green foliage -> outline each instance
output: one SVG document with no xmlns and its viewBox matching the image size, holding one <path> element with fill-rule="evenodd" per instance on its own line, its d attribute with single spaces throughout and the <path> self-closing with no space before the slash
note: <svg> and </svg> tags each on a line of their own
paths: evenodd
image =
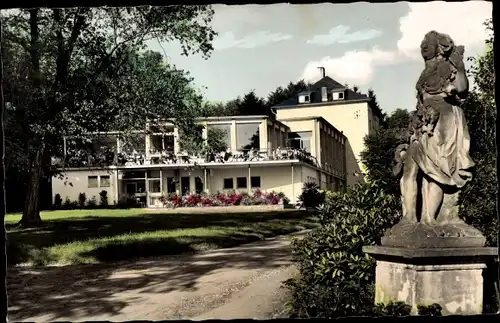
<svg viewBox="0 0 500 323">
<path fill-rule="evenodd" d="M 280 86 L 268 95 L 267 99 L 260 98 L 256 95 L 255 90 L 252 90 L 242 97 L 238 97 L 225 103 L 220 102 L 212 103 L 205 103 L 203 110 L 203 116 L 221 116 L 244 115 L 274 115 L 271 110 L 272 107 L 283 102 L 301 91 L 305 90 L 308 85 L 302 79 L 296 83 L 291 82 L 285 87 Z"/>
<path fill-rule="evenodd" d="M 291 82 L 285 87 L 280 86 L 275 90 L 268 95 L 266 102 L 268 107 L 272 107 L 279 104 L 300 92 L 306 90 L 308 85 L 303 81 L 305 80 L 301 80 L 296 83 Z"/>
<path fill-rule="evenodd" d="M 434 303 L 432 304 L 427 306 L 425 305 L 417 305 L 418 313 L 418 315 L 425 316 L 442 316 L 441 310 L 442 312 L 442 306 L 436 303 Z"/>
<path fill-rule="evenodd" d="M 208 128 L 207 131 L 207 137 L 206 148 L 208 153 L 217 153 L 226 151 L 229 148 L 225 139 L 228 135 L 228 134 L 225 129 L 213 128 Z"/>
<path fill-rule="evenodd" d="M 117 207 L 123 209 L 129 208 L 133 208 L 138 207 L 137 201 L 135 197 L 133 195 L 125 194 L 121 194 L 117 202 Z"/>
<path fill-rule="evenodd" d="M 367 170 L 367 176 L 369 180 L 379 181 L 385 188 L 388 193 L 399 195 L 400 190 L 399 185 L 399 178 L 393 174 L 393 168 L 395 165 L 395 155 L 396 149 L 399 145 L 407 142 L 407 131 L 410 120 L 410 115 L 407 110 L 397 109 L 389 116 L 384 118 L 379 129 L 374 133 L 365 137 L 364 141 L 366 149 L 361 152 L 361 159 Z"/>
<path fill-rule="evenodd" d="M 98 205 L 97 200 L 95 196 L 92 196 L 91 199 L 88 200 L 87 205 L 88 208 L 93 209 L 97 208 Z"/>
<path fill-rule="evenodd" d="M 54 206 L 53 204 L 54 209 L 61 209 L 63 201 L 60 194 L 56 194 L 54 198 Z"/>
<path fill-rule="evenodd" d="M 386 194 L 383 187 L 377 182 L 368 182 L 350 188 L 344 193 L 330 194 L 323 207 L 319 211 L 320 227 L 309 233 L 301 240 L 297 240 L 293 242 L 294 255 L 300 274 L 298 278 L 290 280 L 286 283 L 291 290 L 293 297 L 291 304 L 293 315 L 300 317 L 333 317 L 353 315 L 370 312 L 373 306 L 373 302 L 375 267 L 374 261 L 367 255 L 362 252 L 362 246 L 379 244 L 385 230 L 393 226 L 399 219 L 400 202 L 391 195 Z"/>
<path fill-rule="evenodd" d="M 191 155 L 195 156 L 199 156 L 203 154 L 205 149 L 205 142 L 203 138 L 202 131 L 203 133 L 204 126 L 200 124 L 196 124 L 186 129 L 179 129 L 179 146 L 181 150 L 186 152 Z"/>
<path fill-rule="evenodd" d="M 80 207 L 80 208 L 84 208 L 86 206 L 87 198 L 85 193 L 83 192 L 81 193 L 79 193 L 78 198 L 78 203 Z"/>
<path fill-rule="evenodd" d="M 129 132 L 138 128 L 144 129 L 146 122 L 158 116 L 176 118 L 179 127 L 189 134 L 201 103 L 201 95 L 190 86 L 191 80 L 185 72 L 165 64 L 158 53 L 144 52 L 146 41 L 155 38 L 160 41 L 178 41 L 185 55 L 198 52 L 207 58 L 213 48 L 211 44 L 216 34 L 209 25 L 214 13 L 210 6 L 171 6 L 159 7 L 143 6 L 139 7 L 117 8 L 108 7 L 94 8 L 36 9 L 2 12 L 4 35 L 2 46 L 5 56 L 5 101 L 15 113 L 11 113 L 11 122 L 21 126 L 24 143 L 20 152 L 24 156 L 17 167 L 23 167 L 32 182 L 40 181 L 43 174 L 49 174 L 50 156 L 62 156 L 62 136 L 85 139 L 90 132 L 112 130 Z M 27 195 L 24 224 L 39 224 L 41 220 L 38 213 L 38 186 L 26 185 Z M 10 140 L 9 151 L 13 152 L 20 143 Z"/>
<path fill-rule="evenodd" d="M 498 246 L 498 219 L 496 211 L 497 180 L 495 130 L 496 114 L 496 108 L 494 100 L 495 81 L 493 49 L 490 43 L 492 39 L 487 40 L 487 50 L 483 56 L 470 59 L 475 63 L 469 72 L 474 79 L 474 87 L 463 107 L 468 125 L 471 138 L 471 156 L 476 163 L 476 167 L 472 181 L 465 187 L 460 196 L 460 216 L 468 223 L 480 230 L 486 237 L 488 246 Z M 485 24 L 491 32 L 491 19 Z"/>
<path fill-rule="evenodd" d="M 306 182 L 303 186 L 302 191 L 298 199 L 302 203 L 304 207 L 309 208 L 316 208 L 323 204 L 325 200 L 325 193 L 321 191 L 319 184 L 312 182 Z"/>
<path fill-rule="evenodd" d="M 100 206 L 105 208 L 109 206 L 108 198 L 106 190 L 103 190 L 99 193 L 100 197 Z"/>
<path fill-rule="evenodd" d="M 388 316 L 409 316 L 412 310 L 411 306 L 403 302 L 392 302 L 392 301 L 387 304 L 380 303 L 375 305 L 368 314 L 371 316 L 381 317 Z"/>
</svg>

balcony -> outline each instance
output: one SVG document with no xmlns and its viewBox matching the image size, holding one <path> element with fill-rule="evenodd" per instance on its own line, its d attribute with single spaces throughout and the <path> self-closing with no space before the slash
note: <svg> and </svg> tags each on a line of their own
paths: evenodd
<svg viewBox="0 0 500 323">
<path fill-rule="evenodd" d="M 53 158 L 53 166 L 62 168 L 63 166 L 71 168 L 90 167 L 125 166 L 154 165 L 181 165 L 219 163 L 237 163 L 235 162 L 248 163 L 262 161 L 270 161 L 297 160 L 318 167 L 316 159 L 303 149 L 287 148 L 267 149 L 251 149 L 238 151 L 233 153 L 229 151 L 219 153 L 196 156 L 189 155 L 183 152 L 175 154 L 172 150 L 151 151 L 148 159 L 144 154 L 134 151 L 131 153 L 116 153 L 110 150 L 103 149 L 98 153 L 88 153 L 82 150 L 75 151 L 67 156 L 64 162 L 60 159 Z"/>
</svg>

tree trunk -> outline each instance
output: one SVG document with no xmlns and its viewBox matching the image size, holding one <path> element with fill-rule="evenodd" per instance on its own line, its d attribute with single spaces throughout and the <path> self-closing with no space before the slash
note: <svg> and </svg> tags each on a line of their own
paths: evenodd
<svg viewBox="0 0 500 323">
<path fill-rule="evenodd" d="M 5 226 L 6 205 L 5 182 L 5 136 L 4 121 L 5 105 L 3 91 L 3 62 L 2 51 L 0 51 L 0 135 L 1 137 L 0 154 L 0 212 L 3 220 L 2 227 L 1 239 L 5 239 L 3 251 L 7 258 L 7 236 Z M 8 305 L 7 282 L 6 280 L 7 276 L 7 260 L 0 268 L 1 274 L 2 285 L 5 291 L 2 296 L 2 302 L 0 310 L 1 313 L 5 313 L 5 322 L 8 319 L 7 314 Z M 2 43 L 3 29 L 2 22 L 0 18 L 0 44 Z"/>
<path fill-rule="evenodd" d="M 39 203 L 40 183 L 44 170 L 44 158 L 46 154 L 46 147 L 41 143 L 36 152 L 33 161 L 27 188 L 26 196 L 23 214 L 19 224 L 25 227 L 34 227 L 42 225 L 42 221 L 40 216 Z"/>
</svg>

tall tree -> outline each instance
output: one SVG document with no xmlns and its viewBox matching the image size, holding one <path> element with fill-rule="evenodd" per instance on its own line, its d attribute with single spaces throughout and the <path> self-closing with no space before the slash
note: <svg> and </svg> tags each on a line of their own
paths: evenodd
<svg viewBox="0 0 500 323">
<path fill-rule="evenodd" d="M 370 88 L 368 91 L 368 96 L 371 100 L 370 99 L 369 104 L 372 110 L 373 111 L 378 114 L 382 115 L 384 119 L 386 117 L 380 106 L 378 102 L 377 97 L 373 89 Z M 356 86 L 354 92 L 358 92 L 358 88 Z"/>
<path fill-rule="evenodd" d="M 3 17 L 5 24 L 5 45 L 17 53 L 20 62 L 28 62 L 26 82 L 12 84 L 12 93 L 6 95 L 13 106 L 23 112 L 25 121 L 29 126 L 29 178 L 24 211 L 20 224 L 32 226 L 41 224 L 38 201 L 40 180 L 50 162 L 50 156 L 59 150 L 62 136 L 79 136 L 90 131 L 121 125 L 121 131 L 141 126 L 147 122 L 149 103 L 157 106 L 156 112 L 165 105 L 150 96 L 143 98 L 134 85 L 139 85 L 146 89 L 170 88 L 176 95 L 185 94 L 186 79 L 182 72 L 170 68 L 167 74 L 157 73 L 167 77 L 164 81 L 153 78 L 141 79 L 152 66 L 158 66 L 157 58 L 145 56 L 141 61 L 138 52 L 145 48 L 145 41 L 154 38 L 164 41 L 178 40 L 184 54 L 199 53 L 207 57 L 213 48 L 211 44 L 215 33 L 209 26 L 214 11 L 208 6 L 166 6 L 164 7 L 41 9 L 20 10 Z M 191 99 L 172 95 L 168 102 L 174 105 L 164 111 L 166 116 L 175 111 L 187 111 L 184 121 L 192 120 L 193 102 L 199 99 L 193 95 Z M 178 113 L 176 117 L 183 117 L 184 113 Z M 15 93 L 27 93 L 21 97 Z M 137 74 L 129 74 L 132 70 Z"/>
<path fill-rule="evenodd" d="M 307 89 L 308 83 L 307 85 L 303 79 L 295 83 L 291 82 L 284 88 L 280 86 L 275 90 L 269 94 L 267 98 L 266 103 L 268 107 L 272 107 L 292 97 L 301 91 Z"/>
<path fill-rule="evenodd" d="M 240 101 L 238 105 L 237 112 L 238 115 L 269 115 L 270 113 L 269 109 L 266 105 L 264 100 L 256 95 L 255 90 L 251 90 L 251 91 L 244 95 Z"/>
<path fill-rule="evenodd" d="M 392 170 L 395 163 L 394 157 L 397 146 L 407 142 L 407 131 L 410 118 L 410 114 L 407 110 L 397 109 L 390 116 L 386 116 L 381 124 L 380 128 L 374 133 L 364 138 L 365 146 L 365 150 L 361 152 L 361 159 L 366 168 L 368 180 L 378 181 L 383 185 L 386 192 L 398 195 L 400 191 L 399 184 L 399 179 L 394 175 Z"/>
</svg>

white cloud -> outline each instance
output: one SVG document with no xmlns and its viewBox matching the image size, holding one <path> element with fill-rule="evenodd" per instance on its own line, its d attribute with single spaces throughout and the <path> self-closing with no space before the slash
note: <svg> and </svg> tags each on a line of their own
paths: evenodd
<svg viewBox="0 0 500 323">
<path fill-rule="evenodd" d="M 420 53 L 420 45 L 425 34 L 432 30 L 449 34 L 456 43 L 465 46 L 466 56 L 473 56 L 483 51 L 485 47 L 484 41 L 487 37 L 487 32 L 483 22 L 492 16 L 492 2 L 482 1 L 450 2 L 435 1 L 424 3 L 409 3 L 409 13 L 400 19 L 400 29 L 401 35 L 393 50 L 385 51 L 376 48 L 366 51 L 350 51 L 339 57 L 325 57 L 317 61 L 312 61 L 307 64 L 302 73 L 302 78 L 313 81 L 318 79 L 320 75 L 317 66 L 325 66 L 327 74 L 342 82 L 359 85 L 365 85 L 371 82 L 373 78 L 374 70 L 377 66 L 397 64 L 409 60 L 422 60 Z"/>
<path fill-rule="evenodd" d="M 356 31 L 349 33 L 351 27 L 343 25 L 338 25 L 338 26 L 331 28 L 328 34 L 322 34 L 316 35 L 311 39 L 307 40 L 307 43 L 311 44 L 327 46 L 336 43 L 349 43 L 362 41 L 372 39 L 380 36 L 382 33 L 381 31 L 373 29 L 365 29 Z"/>
<path fill-rule="evenodd" d="M 215 39 L 213 43 L 215 49 L 222 50 L 232 48 L 254 48 L 263 46 L 269 44 L 291 39 L 293 36 L 289 34 L 277 33 L 272 33 L 268 31 L 260 31 L 247 35 L 237 40 L 233 32 L 226 32 Z"/>
<path fill-rule="evenodd" d="M 484 48 L 484 41 L 487 37 L 487 32 L 483 24 L 486 19 L 491 18 L 492 14 L 492 3 L 485 1 L 467 1 L 455 3 L 439 1 L 424 3 L 409 3 L 410 10 L 407 15 L 400 19 L 400 25 L 401 37 L 397 43 L 397 48 L 400 53 L 414 59 L 421 59 L 420 54 L 420 44 L 425 34 L 431 30 L 435 30 L 441 33 L 449 34 L 456 43 L 465 46 L 466 52 L 472 48 L 478 47 Z"/>
<path fill-rule="evenodd" d="M 327 74 L 335 78 L 340 82 L 346 82 L 353 85 L 363 85 L 369 83 L 373 77 L 374 70 L 374 66 L 393 64 L 399 59 L 397 53 L 389 51 L 384 51 L 375 47 L 368 51 L 350 51 L 345 53 L 342 57 L 334 58 L 328 56 L 316 61 L 312 61 L 307 64 L 301 77 L 308 81 L 315 81 L 319 79 L 320 75 L 317 67 L 321 66 L 326 68 Z"/>
</svg>

